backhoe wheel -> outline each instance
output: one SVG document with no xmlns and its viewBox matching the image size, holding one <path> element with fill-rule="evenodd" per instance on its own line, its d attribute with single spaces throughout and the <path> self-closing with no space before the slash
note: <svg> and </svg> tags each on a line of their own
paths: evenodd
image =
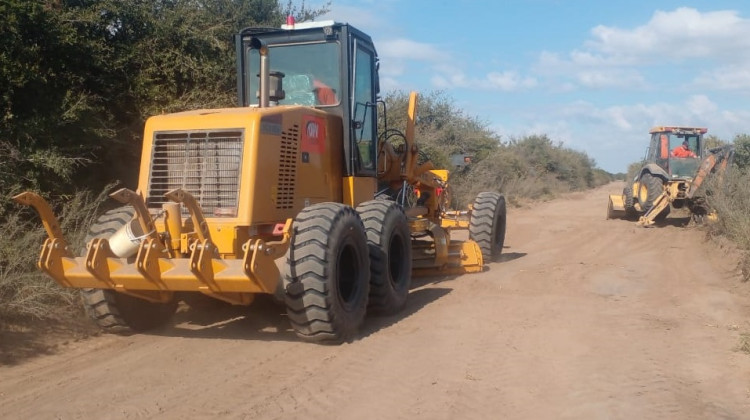
<svg viewBox="0 0 750 420">
<path fill-rule="evenodd" d="M 638 213 L 634 206 L 634 197 L 632 187 L 630 184 L 623 189 L 623 200 L 625 212 L 626 217 L 630 219 L 637 219 Z"/>
<path fill-rule="evenodd" d="M 97 324 L 107 332 L 120 333 L 125 334 L 144 331 L 158 327 L 169 321 L 177 309 L 177 302 L 173 301 L 166 303 L 155 303 L 120 293 L 110 289 L 82 289 L 81 293 L 84 306 L 87 313 Z M 135 213 L 133 207 L 125 206 L 105 213 L 92 225 L 85 239 L 86 243 L 95 238 L 108 238 L 132 219 Z"/>
<path fill-rule="evenodd" d="M 642 188 L 646 188 L 646 195 L 645 200 L 642 204 L 644 211 L 648 211 L 653 205 L 657 198 L 661 195 L 664 190 L 664 185 L 663 181 L 660 177 L 652 175 L 650 172 L 645 172 L 642 176 L 640 182 Z"/>
<path fill-rule="evenodd" d="M 353 208 L 339 203 L 319 203 L 303 209 L 294 220 L 292 241 L 287 254 L 287 269 L 285 275 L 285 301 L 289 320 L 297 335 L 305 341 L 339 343 L 353 339 L 364 319 L 369 294 L 370 266 L 366 235 L 361 219 Z"/>
<path fill-rule="evenodd" d="M 477 242 L 482 252 L 485 262 L 489 262 L 500 255 L 504 244 L 506 225 L 506 205 L 504 196 L 498 193 L 490 192 L 483 192 L 478 194 L 473 204 L 473 209 L 471 214 L 469 230 L 469 238 Z"/>
<path fill-rule="evenodd" d="M 400 205 L 393 201 L 375 200 L 363 203 L 356 209 L 363 221 L 368 243 L 370 263 L 370 288 L 368 308 L 368 313 L 379 315 L 391 315 L 400 311 L 405 305 L 411 282 L 411 242 L 409 225 L 403 209 Z"/>
</svg>

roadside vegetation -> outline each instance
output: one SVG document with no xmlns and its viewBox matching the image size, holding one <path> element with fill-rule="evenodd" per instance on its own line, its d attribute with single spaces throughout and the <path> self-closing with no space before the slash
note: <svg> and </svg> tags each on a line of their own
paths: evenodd
<svg viewBox="0 0 750 420">
<path fill-rule="evenodd" d="M 106 195 L 119 186 L 135 187 L 140 156 L 141 132 L 147 116 L 181 110 L 235 105 L 235 83 L 233 34 L 245 26 L 279 26 L 290 12 L 303 22 L 325 13 L 327 6 L 312 10 L 303 2 L 256 0 L 219 0 L 211 2 L 150 0 L 146 1 L 93 0 L 85 2 L 9 0 L 0 5 L 3 18 L 0 27 L 0 127 L 0 228 L 4 232 L 0 248 L 0 320 L 57 319 L 80 313 L 77 290 L 63 289 L 36 269 L 36 261 L 46 234 L 33 210 L 14 204 L 9 198 L 23 190 L 34 190 L 50 201 L 72 250 L 80 250 L 89 224 L 99 214 L 115 205 Z M 468 115 L 441 91 L 421 95 L 416 137 L 425 158 L 433 161 L 436 167 L 452 169 L 453 204 L 458 208 L 470 204 L 478 191 L 504 192 L 511 204 L 551 198 L 563 192 L 585 190 L 611 181 L 613 176 L 597 168 L 592 158 L 542 134 L 518 138 L 503 138 L 474 116 Z M 384 94 L 388 112 L 388 128 L 404 129 L 408 95 L 404 91 Z"/>
<path fill-rule="evenodd" d="M 422 159 L 429 159 L 439 168 L 452 168 L 450 182 L 455 207 L 464 207 L 472 202 L 477 193 L 483 191 L 495 191 L 504 193 L 511 204 L 526 200 L 545 200 L 566 192 L 583 190 L 606 184 L 614 179 L 613 175 L 597 168 L 595 162 L 584 152 L 571 149 L 543 134 L 505 139 L 490 129 L 487 124 L 457 108 L 443 92 L 433 92 L 419 98 L 416 139 L 424 155 Z M 408 92 L 391 92 L 384 97 L 388 111 L 388 127 L 405 131 L 406 109 L 408 105 Z"/>
<path fill-rule="evenodd" d="M 707 198 L 710 206 L 716 210 L 718 218 L 717 222 L 709 225 L 709 232 L 714 235 L 718 235 L 728 238 L 744 251 L 744 256 L 740 263 L 740 268 L 746 281 L 750 280 L 750 188 L 747 187 L 750 183 L 750 135 L 743 134 L 735 136 L 732 142 L 735 148 L 735 156 L 729 171 L 721 178 L 715 178 L 710 179 L 707 186 L 709 193 Z"/>
</svg>

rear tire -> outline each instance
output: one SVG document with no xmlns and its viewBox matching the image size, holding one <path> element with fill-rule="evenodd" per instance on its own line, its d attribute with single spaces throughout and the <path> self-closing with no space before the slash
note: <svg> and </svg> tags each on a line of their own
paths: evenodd
<svg viewBox="0 0 750 420">
<path fill-rule="evenodd" d="M 166 303 L 154 303 L 133 296 L 122 294 L 110 289 L 98 289 L 84 288 L 81 292 L 85 312 L 106 332 L 129 334 L 127 333 L 146 331 L 163 325 L 169 321 L 175 312 L 177 307 L 176 299 Z M 130 205 L 105 212 L 91 227 L 85 239 L 86 244 L 96 238 L 108 238 L 132 219 L 135 213 L 134 209 Z"/>
<path fill-rule="evenodd" d="M 285 301 L 290 322 L 298 337 L 306 341 L 338 343 L 351 340 L 357 333 L 365 317 L 369 291 L 370 265 L 366 236 L 362 222 L 354 209 L 340 203 L 319 203 L 304 209 L 297 215 L 293 228 L 292 242 L 287 253 L 287 271 L 285 275 Z"/>
<path fill-rule="evenodd" d="M 405 306 L 411 283 L 411 242 L 409 225 L 403 209 L 400 205 L 392 201 L 374 200 L 363 203 L 356 208 L 363 222 L 368 243 L 370 262 L 370 288 L 368 308 L 368 313 L 379 315 L 391 315 L 400 311 Z"/>
<path fill-rule="evenodd" d="M 490 262 L 501 254 L 504 243 L 506 227 L 506 205 L 504 196 L 498 193 L 490 192 L 483 192 L 478 194 L 474 202 L 470 220 L 469 233 L 469 237 L 477 243 L 482 251 L 483 257 L 486 262 Z"/>
<path fill-rule="evenodd" d="M 638 213 L 634 206 L 634 197 L 633 193 L 632 186 L 628 185 L 623 190 L 623 198 L 625 213 L 626 218 L 634 219 L 638 217 Z"/>
<path fill-rule="evenodd" d="M 643 204 L 644 212 L 649 210 L 653 205 L 656 199 L 661 195 L 664 190 L 664 183 L 661 178 L 653 175 L 649 172 L 645 172 L 640 179 L 641 188 L 646 188 L 646 200 Z"/>
</svg>

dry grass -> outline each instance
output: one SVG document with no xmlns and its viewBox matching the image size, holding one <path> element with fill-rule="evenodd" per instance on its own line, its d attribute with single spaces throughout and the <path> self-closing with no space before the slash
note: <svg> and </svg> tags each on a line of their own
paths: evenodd
<svg viewBox="0 0 750 420">
<path fill-rule="evenodd" d="M 31 319 L 57 319 L 80 312 L 78 290 L 63 288 L 46 275 L 39 271 L 36 266 L 37 259 L 46 234 L 38 217 L 32 209 L 19 206 L 9 206 L 0 210 L 0 228 L 4 233 L 4 238 L 0 245 L 0 316 L 6 320 Z M 67 241 L 72 245 L 73 249 L 80 249 L 88 227 L 107 197 L 103 193 L 96 197 L 87 192 L 82 192 L 73 196 L 60 199 L 55 207 L 59 209 L 59 220 Z"/>
<path fill-rule="evenodd" d="M 706 192 L 708 204 L 717 211 L 718 221 L 710 226 L 710 233 L 714 235 L 721 235 L 726 237 L 736 244 L 745 254 L 744 258 L 740 261 L 739 266 L 745 280 L 750 279 L 750 189 L 746 188 L 750 180 L 750 171 L 731 171 L 720 180 L 715 177 L 707 181 Z"/>
<path fill-rule="evenodd" d="M 739 339 L 739 343 L 736 349 L 738 351 L 742 352 L 746 354 L 750 354 L 750 333 L 741 333 Z"/>
</svg>

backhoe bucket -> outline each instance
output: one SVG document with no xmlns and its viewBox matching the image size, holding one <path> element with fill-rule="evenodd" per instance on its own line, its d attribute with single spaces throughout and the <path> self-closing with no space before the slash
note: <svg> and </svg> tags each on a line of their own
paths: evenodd
<svg viewBox="0 0 750 420">
<path fill-rule="evenodd" d="M 606 219 L 625 218 L 626 214 L 624 203 L 622 195 L 609 195 L 608 202 Z"/>
</svg>

